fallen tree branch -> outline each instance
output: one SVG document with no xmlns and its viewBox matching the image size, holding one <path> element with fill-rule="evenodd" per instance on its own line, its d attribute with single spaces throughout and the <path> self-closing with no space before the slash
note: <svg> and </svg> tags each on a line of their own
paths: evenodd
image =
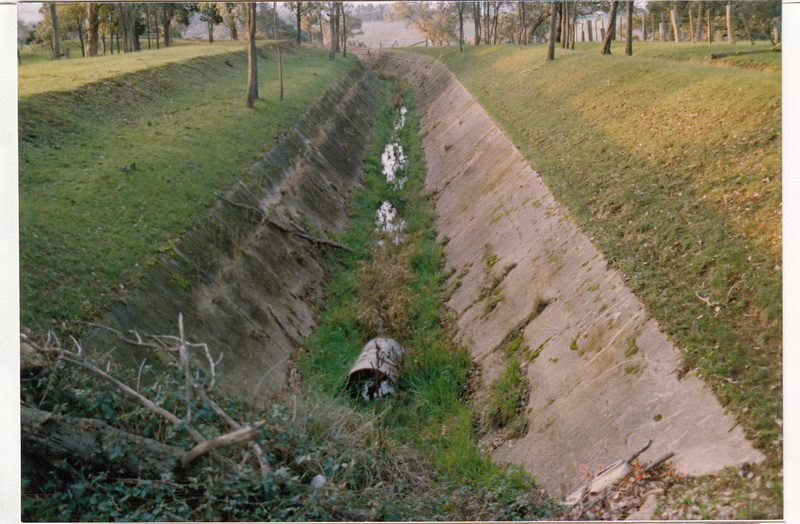
<svg viewBox="0 0 800 524">
<path fill-rule="evenodd" d="M 162 475 L 176 470 L 179 463 L 176 459 L 185 452 L 179 448 L 117 429 L 99 420 L 86 418 L 66 419 L 56 414 L 21 405 L 21 446 L 25 457 L 38 456 L 48 461 L 67 459 L 76 460 L 99 469 L 108 469 L 112 466 L 131 476 L 153 479 L 159 479 Z M 209 462 L 203 461 L 192 466 L 188 472 L 199 472 L 201 467 L 206 466 Z M 75 470 L 67 464 L 65 471 Z M 120 453 L 120 449 L 124 449 L 125 453 Z"/>
<path fill-rule="evenodd" d="M 240 429 L 230 433 L 213 438 L 199 444 L 187 452 L 182 454 L 179 459 L 182 467 L 186 468 L 190 463 L 199 457 L 216 449 L 226 447 L 251 440 L 257 435 L 259 428 L 266 424 L 266 421 L 260 421 L 255 424 Z"/>
<path fill-rule="evenodd" d="M 647 466 L 644 470 L 645 473 L 657 467 L 667 460 L 674 456 L 676 454 L 673 452 L 669 452 L 663 456 Z"/>
<path fill-rule="evenodd" d="M 259 209 L 253 206 L 239 202 L 234 201 L 229 199 L 223 195 L 215 191 L 215 196 L 220 199 L 236 207 L 240 207 L 251 211 L 256 214 L 259 223 L 264 221 L 265 217 L 264 213 Z"/>
<path fill-rule="evenodd" d="M 205 391 L 196 384 L 193 384 L 198 396 L 221 418 L 230 426 L 235 430 L 243 429 L 243 426 L 237 422 L 229 415 L 214 401 L 207 395 Z M 256 441 L 250 441 L 250 445 L 255 453 L 263 475 L 267 475 L 270 471 L 270 467 L 262 448 Z"/>
<path fill-rule="evenodd" d="M 312 236 L 304 232 L 297 231 L 281 224 L 272 219 L 269 219 L 268 223 L 287 233 L 297 236 L 316 244 L 320 244 L 344 250 L 352 253 L 353 249 L 347 246 L 331 241 Z"/>
</svg>

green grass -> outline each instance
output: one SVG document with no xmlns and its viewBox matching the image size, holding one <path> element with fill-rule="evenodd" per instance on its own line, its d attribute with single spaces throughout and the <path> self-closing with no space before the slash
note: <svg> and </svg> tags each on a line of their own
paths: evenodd
<svg viewBox="0 0 800 524">
<path fill-rule="evenodd" d="M 762 68 L 722 67 L 694 61 L 704 44 L 634 44 L 634 57 L 626 57 L 621 46 L 614 46 L 612 56 L 601 56 L 596 43 L 576 46 L 576 52 L 557 49 L 555 62 L 544 62 L 545 46 L 469 46 L 462 55 L 457 48 L 412 49 L 441 58 L 498 123 L 603 252 L 685 354 L 683 373 L 692 372 L 708 381 L 726 407 L 733 411 L 775 468 L 782 463 L 780 418 L 782 409 L 781 73 Z M 768 65 L 775 55 L 754 56 Z"/>
<path fill-rule="evenodd" d="M 76 40 L 66 40 L 61 43 L 62 53 L 68 48 L 71 54 L 69 59 L 52 60 L 49 45 L 35 45 L 23 46 L 20 52 L 21 64 L 18 69 L 18 96 L 23 97 L 45 92 L 73 90 L 77 87 L 131 73 L 204 56 L 211 56 L 239 51 L 247 51 L 247 42 L 222 41 L 212 44 L 207 43 L 174 41 L 170 47 L 156 50 L 154 42 L 152 49 L 148 50 L 144 41 L 145 50 L 135 53 L 117 53 L 94 57 L 81 57 L 80 42 Z"/>
<path fill-rule="evenodd" d="M 215 200 L 214 192 L 226 189 L 237 180 L 251 163 L 270 147 L 279 132 L 291 125 L 314 100 L 353 63 L 352 59 L 329 61 L 324 50 L 296 48 L 284 54 L 285 100 L 278 101 L 277 62 L 273 53 L 259 60 L 260 98 L 252 109 L 245 108 L 247 59 L 245 51 L 195 58 L 110 78 L 67 91 L 42 93 L 19 99 L 19 159 L 21 314 L 22 324 L 35 329 L 93 318 L 123 286 L 130 287 L 157 251 L 168 248 Z M 133 71 L 140 67 L 138 54 L 116 56 L 122 70 Z M 178 56 L 199 51 L 179 46 L 174 49 Z M 96 68 L 104 70 L 104 59 L 96 59 Z"/>
<path fill-rule="evenodd" d="M 495 427 L 504 427 L 516 417 L 525 404 L 524 394 L 525 390 L 525 381 L 521 371 L 519 359 L 514 355 L 508 359 L 506 366 L 501 376 L 491 385 L 490 394 L 490 406 L 489 417 Z"/>
<path fill-rule="evenodd" d="M 319 326 L 307 340 L 308 351 L 300 356 L 299 366 L 307 389 L 375 414 L 375 423 L 381 426 L 378 448 L 390 453 L 409 447 L 420 453 L 433 480 L 420 500 L 403 501 L 401 507 L 423 504 L 431 510 L 424 518 L 453 518 L 457 519 L 531 517 L 546 515 L 550 507 L 537 497 L 534 482 L 519 469 L 497 467 L 476 448 L 472 412 L 466 393 L 467 376 L 472 365 L 468 350 L 455 344 L 443 304 L 446 282 L 442 249 L 435 236 L 432 204 L 423 190 L 425 172 L 417 129 L 419 120 L 411 107 L 399 139 L 410 162 L 404 173 L 409 178 L 401 189 L 386 182 L 381 172 L 380 155 L 391 136 L 392 114 L 388 109 L 380 112 L 373 136 L 373 144 L 365 159 L 366 187 L 354 191 L 350 227 L 338 240 L 353 248 L 353 253 L 337 253 L 328 262 L 329 280 L 325 305 L 318 314 Z M 395 337 L 406 349 L 396 395 L 365 405 L 344 395 L 343 385 L 348 371 L 365 343 L 376 335 Z M 393 324 L 382 332 L 366 319 L 368 313 L 359 279 L 373 259 L 390 266 L 408 265 L 412 275 L 394 293 L 406 295 L 407 323 Z M 382 201 L 389 199 L 407 224 L 399 245 L 375 232 L 375 214 Z M 387 259 L 376 254 L 380 249 L 407 254 Z M 409 518 L 404 510 L 387 517 Z M 449 501 L 442 506 L 430 502 L 439 498 Z M 383 247 L 376 247 L 379 239 L 384 239 Z M 391 267 L 383 271 L 400 271 Z"/>
</svg>

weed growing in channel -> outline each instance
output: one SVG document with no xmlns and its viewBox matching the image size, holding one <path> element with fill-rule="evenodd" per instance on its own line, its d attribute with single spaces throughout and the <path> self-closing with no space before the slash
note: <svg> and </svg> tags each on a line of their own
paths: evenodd
<svg viewBox="0 0 800 524">
<path fill-rule="evenodd" d="M 407 123 L 398 136 L 408 159 L 404 174 L 406 181 L 402 186 L 386 182 L 379 159 L 396 120 L 390 107 L 380 113 L 373 134 L 373 145 L 365 157 L 365 187 L 356 190 L 352 197 L 351 227 L 336 239 L 354 249 L 352 253 L 337 253 L 328 260 L 329 279 L 327 304 L 319 314 L 319 328 L 307 339 L 308 352 L 301 355 L 299 366 L 306 386 L 343 404 L 357 403 L 354 407 L 360 413 L 369 412 L 377 431 L 371 443 L 378 449 L 401 460 L 406 452 L 420 458 L 418 475 L 427 480 L 426 492 L 416 494 L 419 503 L 448 518 L 539 518 L 555 508 L 543 499 L 532 480 L 519 470 L 498 467 L 477 451 L 466 382 L 472 363 L 467 351 L 453 342 L 449 317 L 443 306 L 447 278 L 441 244 L 436 241 L 433 211 L 424 190 L 424 166 L 417 132 L 418 120 L 408 93 L 404 93 Z M 392 335 L 406 348 L 405 361 L 399 376 L 396 395 L 376 400 L 371 406 L 364 406 L 344 397 L 341 384 L 364 343 L 376 335 Z M 388 199 L 405 223 L 398 243 L 376 231 L 375 211 Z M 387 494 L 385 504 L 394 507 L 387 517 L 395 519 L 408 518 L 410 501 L 401 502 Z M 397 88 L 384 94 L 391 106 L 400 107 Z M 386 493 L 393 491 L 398 479 L 384 479 Z M 394 290 L 381 289 L 394 281 Z M 402 481 L 416 482 L 405 476 Z"/>
</svg>

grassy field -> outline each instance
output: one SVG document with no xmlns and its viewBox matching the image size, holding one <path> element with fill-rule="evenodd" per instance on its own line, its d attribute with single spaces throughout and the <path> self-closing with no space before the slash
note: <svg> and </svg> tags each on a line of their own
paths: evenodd
<svg viewBox="0 0 800 524">
<path fill-rule="evenodd" d="M 136 53 L 118 53 L 89 58 L 81 57 L 80 42 L 72 40 L 62 41 L 62 52 L 66 49 L 70 49 L 71 59 L 52 60 L 49 46 L 24 46 L 20 53 L 21 64 L 18 69 L 19 97 L 25 97 L 34 94 L 55 91 L 66 91 L 85 85 L 125 74 L 174 63 L 182 62 L 196 57 L 219 55 L 246 49 L 246 43 L 230 41 L 223 41 L 212 44 L 196 42 L 175 41 L 168 50 L 166 48 L 146 50 Z"/>
<path fill-rule="evenodd" d="M 26 96 L 19 100 L 19 161 L 21 324 L 34 329 L 69 325 L 70 321 L 91 319 L 121 288 L 130 286 L 156 250 L 164 249 L 215 201 L 214 193 L 230 186 L 256 158 L 269 148 L 279 132 L 293 123 L 311 102 L 352 64 L 352 58 L 330 61 L 325 50 L 293 48 L 284 54 L 285 100 L 278 101 L 277 59 L 269 50 L 259 62 L 260 98 L 252 109 L 246 108 L 247 51 L 218 46 L 229 53 L 202 56 L 206 45 L 175 47 L 175 57 L 185 57 L 157 68 L 142 58 L 147 52 L 87 60 L 97 70 L 89 75 L 82 60 L 57 63 L 59 74 L 74 78 L 74 89 Z M 26 85 L 44 83 L 44 76 L 21 77 L 21 91 L 30 90 Z M 90 84 L 82 79 L 103 77 L 110 68 L 125 72 Z M 166 60 L 171 51 L 150 52 L 150 56 Z"/>
<path fill-rule="evenodd" d="M 555 62 L 544 62 L 545 46 L 471 46 L 461 55 L 456 48 L 413 48 L 443 60 L 499 124 L 605 254 L 685 354 L 683 372 L 705 377 L 726 407 L 735 413 L 759 448 L 770 456 L 765 475 L 770 478 L 766 514 L 779 514 L 782 456 L 782 311 L 781 74 L 771 65 L 774 55 L 767 55 L 764 68 L 732 63 L 723 68 L 700 61 L 701 45 L 635 44 L 633 57 L 625 57 L 622 44 L 613 46 L 613 56 L 601 56 L 597 43 L 577 45 L 575 52 L 557 49 Z"/>
</svg>

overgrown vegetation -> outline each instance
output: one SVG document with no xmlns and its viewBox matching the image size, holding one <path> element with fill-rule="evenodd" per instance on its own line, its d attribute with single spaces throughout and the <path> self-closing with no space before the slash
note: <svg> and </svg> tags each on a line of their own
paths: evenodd
<svg viewBox="0 0 800 524">
<path fill-rule="evenodd" d="M 780 516 L 782 473 L 781 75 L 771 65 L 774 55 L 768 55 L 764 67 L 720 67 L 686 60 L 715 46 L 640 43 L 634 47 L 635 57 L 599 55 L 596 44 L 576 45 L 576 51 L 560 51 L 555 62 L 545 63 L 543 47 L 482 46 L 459 53 L 457 49 L 416 49 L 442 59 L 501 126 L 613 265 L 685 353 L 682 374 L 693 373 L 707 380 L 726 407 L 735 413 L 759 448 L 769 456 L 763 473 L 773 488 L 759 493 L 771 503 L 762 515 Z M 676 60 L 648 58 L 663 55 Z M 756 61 L 761 53 L 747 56 Z"/>
<path fill-rule="evenodd" d="M 300 366 L 307 387 L 334 398 L 343 398 L 343 380 L 364 344 L 374 336 L 393 336 L 407 349 L 396 395 L 356 409 L 374 413 L 374 424 L 380 425 L 378 447 L 402 458 L 404 448 L 416 449 L 425 460 L 431 479 L 425 490 L 413 493 L 426 504 L 439 498 L 450 500 L 442 516 L 459 519 L 510 518 L 535 518 L 547 515 L 550 508 L 534 488 L 534 484 L 521 470 L 500 468 L 476 451 L 472 415 L 466 392 L 467 375 L 472 365 L 467 350 L 452 343 L 449 321 L 441 303 L 446 290 L 441 246 L 436 242 L 431 204 L 423 190 L 425 173 L 417 130 L 418 118 L 409 110 L 405 127 L 400 130 L 400 140 L 409 160 L 404 172 L 396 176 L 406 178 L 403 186 L 387 182 L 381 171 L 380 155 L 389 138 L 393 120 L 391 110 L 380 113 L 371 151 L 366 155 L 366 187 L 354 192 L 350 229 L 338 240 L 353 248 L 353 253 L 339 253 L 329 261 L 331 274 L 325 309 L 319 313 L 319 326 L 308 340 L 308 352 L 301 355 Z M 396 207 L 398 216 L 405 222 L 400 241 L 376 229 L 376 211 L 387 199 Z M 375 271 L 389 281 L 403 274 L 391 297 L 378 297 L 371 293 Z M 371 309 L 384 311 L 401 304 L 404 312 L 393 314 L 409 321 L 377 323 Z M 406 504 L 411 504 L 413 484 L 401 492 Z M 400 490 L 407 477 L 385 487 L 389 491 Z M 395 516 L 405 518 L 410 514 L 400 513 Z"/>
<path fill-rule="evenodd" d="M 265 46 L 260 61 L 261 97 L 251 109 L 244 107 L 248 56 L 242 51 L 204 56 L 139 71 L 145 52 L 115 56 L 120 69 L 128 74 L 83 85 L 71 91 L 42 93 L 19 99 L 19 156 L 21 323 L 33 329 L 72 328 L 75 320 L 90 320 L 105 307 L 121 288 L 135 285 L 137 274 L 146 267 L 155 251 L 167 249 L 215 199 L 214 192 L 226 189 L 273 144 L 279 132 L 292 124 L 313 100 L 348 69 L 353 59 L 330 61 L 322 50 L 295 47 L 284 53 L 284 81 L 287 88 L 283 102 L 279 102 L 277 67 L 273 54 Z M 176 46 L 173 56 L 182 58 L 194 48 Z M 96 70 L 102 70 L 106 62 L 94 61 Z M 168 57 L 173 51 L 161 51 L 158 57 Z"/>
</svg>

